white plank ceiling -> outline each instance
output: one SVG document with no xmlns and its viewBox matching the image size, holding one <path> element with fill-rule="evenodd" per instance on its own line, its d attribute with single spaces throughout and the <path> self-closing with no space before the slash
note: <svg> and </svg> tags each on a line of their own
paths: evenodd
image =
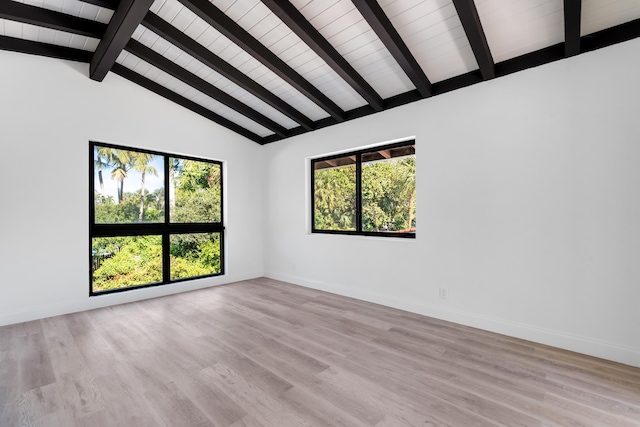
<svg viewBox="0 0 640 427">
<path fill-rule="evenodd" d="M 455 8 L 451 0 L 440 0 L 420 2 L 406 2 L 394 0 L 388 0 L 379 2 L 393 24 L 400 34 L 420 65 L 432 82 L 437 82 L 478 69 L 477 63 Z"/>
<path fill-rule="evenodd" d="M 582 18 L 581 35 L 588 35 L 611 27 L 638 19 L 640 19 L 640 0 L 582 0 Z"/>
<path fill-rule="evenodd" d="M 292 2 L 304 16 L 320 33 L 368 82 L 382 98 L 386 98 L 406 92 L 414 88 L 397 63 L 350 0 L 343 0 L 320 2 L 309 2 L 305 0 L 294 0 Z"/>
<path fill-rule="evenodd" d="M 98 39 L 88 37 L 28 24 L 19 23 L 14 21 L 4 19 L 0 19 L 0 36 L 4 36 L 32 41 L 94 52 L 99 42 Z"/>
<path fill-rule="evenodd" d="M 494 60 L 500 62 L 538 50 L 564 41 L 563 2 L 559 0 L 477 0 L 476 4 Z"/>
<path fill-rule="evenodd" d="M 102 7 L 76 0 L 15 0 L 16 2 L 39 7 L 49 10 L 60 12 L 70 15 L 96 21 L 107 24 L 113 15 L 113 11 Z"/>
<path fill-rule="evenodd" d="M 277 121 L 289 129 L 296 127 L 298 124 L 245 90 L 183 51 L 144 27 L 140 25 L 132 36 L 133 39 L 139 41 L 146 46 L 159 53 L 163 56 L 178 64 L 186 70 L 194 74 L 213 85 L 246 104 L 261 111 L 272 119 Z M 148 78 L 154 81 L 159 82 L 145 74 L 139 73 Z"/>
<path fill-rule="evenodd" d="M 306 116 L 314 120 L 319 120 L 328 116 L 326 112 L 298 92 L 290 85 L 266 67 L 259 61 L 247 53 L 176 0 L 156 0 L 150 9 L 159 16 L 232 65 L 240 72 L 250 77 L 290 104 L 293 99 L 297 105 L 293 105 Z M 229 0 L 226 4 L 233 4 Z"/>
<path fill-rule="evenodd" d="M 481 76 L 479 65 L 484 57 L 498 72 L 501 63 L 528 57 L 553 46 L 565 46 L 565 13 L 564 0 L 377 0 L 363 6 L 359 0 L 290 0 L 300 19 L 314 30 L 314 35 L 328 42 L 329 54 L 344 58 L 350 69 L 337 70 L 315 47 L 309 45 L 262 0 L 155 0 L 148 11 L 185 36 L 191 46 L 204 47 L 214 60 L 230 64 L 234 73 L 215 70 L 156 33 L 142 20 L 134 32 L 124 36 L 139 43 L 180 67 L 179 75 L 168 72 L 125 50 L 119 51 L 113 71 L 150 89 L 161 87 L 173 92 L 188 109 L 194 103 L 243 128 L 255 142 L 266 143 L 429 96 L 419 87 L 418 78 L 433 95 L 489 78 L 484 68 Z M 118 1 L 126 2 L 130 0 L 0 0 L 4 4 L 18 3 L 39 9 L 19 7 L 3 13 L 0 4 L 0 48 L 43 55 L 38 46 L 52 45 L 67 48 L 61 58 L 85 57 L 96 51 L 101 39 L 81 34 L 75 23 L 57 25 L 61 14 L 107 25 L 111 22 Z M 600 41 L 603 46 L 626 40 L 629 36 L 602 36 L 605 31 L 625 24 L 636 37 L 640 34 L 640 0 L 582 0 L 579 24 L 580 36 Z M 229 38 L 209 24 L 199 8 L 219 8 L 241 31 L 240 39 Z M 401 40 L 400 52 L 384 38 L 362 8 L 373 5 L 380 8 L 373 13 L 389 25 L 386 29 L 392 40 Z M 193 87 L 193 78 L 200 79 L 248 108 L 229 107 L 214 92 L 206 93 Z M 254 56 L 243 45 L 247 40 L 269 51 L 286 64 L 284 68 Z M 464 10 L 471 10 L 471 22 L 476 18 L 480 36 L 473 36 Z M 370 104 L 363 92 L 373 90 L 370 96 L 384 100 L 382 106 Z M 42 10 L 51 16 L 41 23 L 32 10 Z M 363 79 L 368 87 L 342 77 L 345 73 Z M 489 53 L 481 54 L 483 42 Z M 560 58 L 542 59 L 540 64 Z"/>
<path fill-rule="evenodd" d="M 271 134 L 271 131 L 229 108 L 212 98 L 195 89 L 187 84 L 163 71 L 127 52 L 122 52 L 116 62 L 157 83 L 186 98 L 234 122 L 263 137 Z"/>
</svg>

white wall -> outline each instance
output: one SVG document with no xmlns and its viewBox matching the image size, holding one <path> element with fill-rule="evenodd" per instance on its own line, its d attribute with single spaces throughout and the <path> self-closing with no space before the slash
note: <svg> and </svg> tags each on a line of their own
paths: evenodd
<svg viewBox="0 0 640 427">
<path fill-rule="evenodd" d="M 0 139 L 3 184 L 0 199 L 0 325 L 172 293 L 265 275 L 296 283 L 640 366 L 640 190 L 640 129 L 639 110 L 640 40 L 634 40 L 371 116 L 261 147 L 110 73 L 102 84 L 89 80 L 87 65 L 0 51 Z M 227 276 L 92 298 L 88 298 L 88 140 L 105 142 L 225 160 L 227 175 Z M 415 241 L 347 236 L 313 235 L 308 234 L 308 157 L 413 135 L 417 138 L 418 236 Z M 438 286 L 449 287 L 450 300 L 438 299 Z"/>
<path fill-rule="evenodd" d="M 267 276 L 626 363 L 640 367 L 640 83 L 640 40 L 636 40 L 526 71 L 266 146 L 266 185 L 265 272 Z M 414 135 L 417 143 L 417 239 L 411 240 L 309 234 L 308 157 Z M 448 286 L 450 299 L 438 299 L 438 286 Z"/>
<path fill-rule="evenodd" d="M 263 171 L 260 146 L 113 74 L 109 74 L 101 84 L 88 79 L 88 65 L 15 53 L 0 51 L 0 134 L 2 186 L 0 200 L 0 325 L 151 297 L 261 276 L 263 271 L 261 196 Z M 226 162 L 226 239 L 227 275 L 123 293 L 89 298 L 88 176 L 89 140 L 222 160 Z"/>
</svg>

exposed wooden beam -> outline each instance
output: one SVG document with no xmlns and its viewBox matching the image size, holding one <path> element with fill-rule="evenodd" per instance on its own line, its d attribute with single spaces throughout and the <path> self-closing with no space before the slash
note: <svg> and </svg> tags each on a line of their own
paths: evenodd
<svg viewBox="0 0 640 427">
<path fill-rule="evenodd" d="M 163 56 L 133 39 L 124 47 L 127 51 L 198 90 L 243 115 L 271 130 L 278 135 L 284 137 L 288 136 L 287 129 L 245 104 L 239 101 L 230 95 L 190 72 Z"/>
<path fill-rule="evenodd" d="M 152 81 L 129 69 L 117 63 L 111 68 L 114 73 L 157 94 L 190 110 L 214 122 L 255 142 L 262 144 L 263 139 L 258 135 L 215 113 L 188 99 L 181 96 L 161 85 Z"/>
<path fill-rule="evenodd" d="M 121 0 L 107 27 L 106 31 L 99 44 L 90 63 L 90 78 L 97 81 L 102 81 L 115 62 L 124 47 L 130 39 L 132 34 L 141 22 L 148 11 L 154 0 Z"/>
<path fill-rule="evenodd" d="M 92 52 L 83 50 L 60 46 L 3 36 L 0 36 L 0 50 L 3 50 L 35 55 L 80 62 L 89 63 L 92 56 Z"/>
<path fill-rule="evenodd" d="M 116 9 L 119 3 L 119 0 L 80 0 L 80 1 L 91 4 L 101 7 L 109 9 L 114 10 Z"/>
<path fill-rule="evenodd" d="M 564 43 L 555 45 L 514 58 L 496 64 L 496 77 L 501 77 L 506 75 L 560 60 L 564 58 Z M 581 52 L 587 52 L 613 45 L 640 37 L 640 18 L 632 21 L 582 37 Z M 465 88 L 483 81 L 478 73 L 474 71 L 435 83 L 432 88 L 434 96 Z M 393 108 L 423 99 L 423 97 L 416 89 L 408 92 L 385 99 L 385 110 Z M 347 111 L 347 120 L 351 120 L 376 113 L 369 105 Z M 259 138 L 255 141 L 263 145 L 285 139 L 274 134 L 263 138 Z M 315 122 L 316 129 L 332 126 L 337 123 L 329 117 Z M 299 127 L 290 130 L 290 136 L 300 135 L 310 131 Z"/>
<path fill-rule="evenodd" d="M 384 107 L 384 101 L 378 94 L 369 84 L 351 65 L 322 35 L 298 10 L 296 7 L 287 0 L 262 0 L 263 3 L 275 14 L 320 57 L 343 79 L 371 105 L 374 110 L 381 111 Z"/>
<path fill-rule="evenodd" d="M 352 0 L 354 4 L 371 27 L 412 82 L 418 91 L 423 97 L 427 97 L 431 96 L 432 92 L 431 84 L 424 72 L 383 10 L 375 0 Z"/>
<path fill-rule="evenodd" d="M 62 31 L 93 38 L 101 38 L 104 34 L 107 26 L 102 23 L 46 9 L 12 1 L 0 2 L 0 18 Z"/>
<path fill-rule="evenodd" d="M 453 0 L 456 10 L 471 46 L 482 76 L 485 81 L 495 77 L 495 66 L 482 25 L 479 18 L 475 4 L 473 0 Z"/>
<path fill-rule="evenodd" d="M 631 21 L 584 36 L 581 40 L 581 52 L 587 52 L 602 48 L 619 43 L 640 37 L 640 19 Z"/>
<path fill-rule="evenodd" d="M 554 45 L 546 47 L 542 49 L 500 62 L 496 64 L 496 76 L 501 77 L 530 68 L 532 68 L 559 60 L 564 59 L 564 50 L 563 43 L 559 43 Z"/>
<path fill-rule="evenodd" d="M 288 104 L 270 91 L 247 76 L 203 46 L 198 43 L 150 11 L 145 17 L 142 23 L 144 26 L 187 53 L 274 108 L 298 123 L 307 130 L 312 130 L 314 126 L 313 121 Z"/>
<path fill-rule="evenodd" d="M 391 157 L 391 155 L 390 150 L 386 149 L 388 150 L 378 150 L 378 153 L 384 157 L 386 159 L 390 159 Z"/>
<path fill-rule="evenodd" d="M 327 112 L 338 122 L 344 121 L 345 117 L 344 111 L 318 89 L 306 80 L 276 55 L 263 45 L 223 12 L 207 0 L 178 0 L 185 6 L 252 56 Z"/>
<path fill-rule="evenodd" d="M 565 56 L 568 57 L 574 56 L 580 53 L 580 43 L 581 21 L 581 0 L 564 0 L 564 21 L 565 43 Z"/>
</svg>

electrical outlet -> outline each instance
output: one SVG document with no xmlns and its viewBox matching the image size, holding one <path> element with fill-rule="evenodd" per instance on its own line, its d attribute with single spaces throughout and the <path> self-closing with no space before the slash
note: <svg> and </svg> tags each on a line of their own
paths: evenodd
<svg viewBox="0 0 640 427">
<path fill-rule="evenodd" d="M 449 291 L 448 287 L 440 286 L 439 289 L 439 295 L 440 299 L 448 300 L 449 298 Z"/>
</svg>

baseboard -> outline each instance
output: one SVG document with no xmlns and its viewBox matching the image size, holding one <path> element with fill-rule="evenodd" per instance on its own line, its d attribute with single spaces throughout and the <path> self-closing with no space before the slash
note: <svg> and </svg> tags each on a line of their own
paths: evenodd
<svg viewBox="0 0 640 427">
<path fill-rule="evenodd" d="M 264 275 L 272 279 L 279 280 L 306 287 L 353 298 L 460 324 L 563 349 L 617 362 L 636 367 L 640 367 L 640 350 L 565 333 L 561 331 L 545 329 L 534 326 L 432 305 L 413 300 L 372 292 L 357 288 L 306 279 L 286 274 L 270 272 Z"/>
<path fill-rule="evenodd" d="M 83 311 L 159 297 L 211 287 L 223 285 L 244 280 L 254 279 L 263 276 L 262 272 L 256 273 L 250 273 L 246 273 L 206 278 L 163 286 L 152 287 L 93 297 L 86 297 L 73 301 L 56 304 L 49 304 L 31 307 L 6 313 L 0 313 L 0 326 L 18 323 Z"/>
</svg>

